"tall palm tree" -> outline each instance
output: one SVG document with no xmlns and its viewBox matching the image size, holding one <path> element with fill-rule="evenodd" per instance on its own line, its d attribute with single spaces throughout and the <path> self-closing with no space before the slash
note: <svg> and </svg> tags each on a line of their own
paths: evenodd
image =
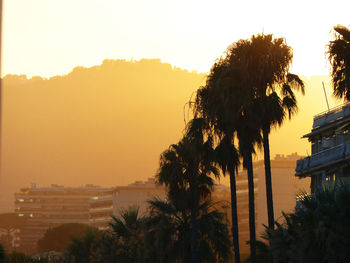
<svg viewBox="0 0 350 263">
<path fill-rule="evenodd" d="M 260 133 L 261 116 L 259 114 L 262 105 L 261 100 L 257 95 L 257 89 L 249 83 L 250 78 L 246 74 L 244 70 L 246 65 L 250 63 L 250 52 L 248 40 L 241 40 L 233 44 L 226 50 L 225 56 L 221 57 L 213 66 L 209 75 L 205 86 L 198 90 L 194 109 L 195 113 L 206 119 L 209 132 L 214 133 L 219 139 L 219 146 L 225 141 L 230 141 L 234 149 L 233 138 L 238 137 L 240 153 L 243 159 L 243 167 L 247 170 L 248 178 L 250 221 L 250 232 L 252 260 L 254 261 L 255 256 L 255 231 L 254 186 L 252 160 L 252 156 L 255 144 L 262 141 Z M 232 211 L 236 211 L 236 204 L 235 181 L 230 179 L 231 185 L 231 197 Z M 227 156 L 225 161 L 231 162 L 234 167 L 237 167 L 238 163 L 234 158 Z M 234 239 L 234 247 L 238 246 L 238 230 L 236 233 L 233 228 L 233 237 L 237 236 L 237 240 Z M 234 178 L 235 169 L 230 168 L 230 178 Z M 236 223 L 237 213 L 232 215 L 233 226 Z M 225 174 L 226 167 L 219 163 L 220 167 L 224 167 L 223 171 Z M 235 249 L 235 255 L 239 254 L 236 248 Z M 239 263 L 239 257 L 235 260 Z M 223 153 L 220 157 L 222 160 Z"/>
<path fill-rule="evenodd" d="M 261 144 L 262 138 L 259 129 L 256 129 L 256 123 L 259 122 L 259 117 L 256 113 L 259 105 L 253 100 L 243 107 L 243 111 L 240 120 L 240 125 L 237 126 L 237 137 L 239 141 L 239 148 L 241 155 L 243 158 L 243 167 L 247 170 L 248 184 L 249 215 L 250 244 L 251 258 L 251 262 L 254 263 L 256 262 L 256 238 L 255 215 L 255 207 L 254 186 L 253 163 L 252 156 L 255 152 L 254 146 Z"/>
<path fill-rule="evenodd" d="M 226 52 L 226 56 L 219 59 L 214 65 L 211 70 L 207 80 L 206 85 L 198 90 L 194 108 L 195 115 L 202 116 L 206 121 L 206 127 L 209 133 L 214 133 L 219 140 L 217 149 L 218 157 L 218 163 L 224 174 L 228 170 L 230 174 L 231 194 L 232 220 L 232 231 L 236 262 L 240 262 L 238 239 L 237 208 L 235 173 L 239 163 L 236 149 L 234 143 L 234 137 L 237 136 L 239 143 L 240 152 L 243 158 L 243 165 L 247 170 L 248 176 L 250 223 L 250 237 L 251 251 L 253 262 L 255 258 L 255 241 L 256 237 L 255 230 L 254 184 L 253 178 L 252 155 L 254 152 L 254 144 L 261 141 L 260 130 L 255 127 L 259 122 L 257 115 L 259 104 L 254 100 L 255 90 L 246 85 L 241 74 L 241 64 L 245 63 L 243 55 L 239 53 L 237 55 L 238 44 L 233 44 Z"/>
<path fill-rule="evenodd" d="M 191 248 L 192 262 L 198 263 L 197 232 L 197 222 L 196 220 L 200 203 L 204 199 L 210 196 L 211 191 L 214 184 L 212 176 L 218 177 L 219 173 L 217 169 L 214 165 L 214 157 L 213 142 L 211 137 L 206 137 L 203 131 L 203 119 L 199 118 L 194 118 L 187 126 L 185 135 L 179 143 L 171 145 L 168 150 L 164 151 L 160 158 L 160 167 L 156 175 L 158 183 L 163 184 L 168 188 L 168 196 L 170 201 L 180 205 L 188 205 L 191 209 Z"/>
<path fill-rule="evenodd" d="M 293 56 L 291 47 L 288 46 L 283 38 L 273 38 L 272 34 L 266 35 L 263 34 L 253 35 L 249 40 L 241 40 L 236 43 L 234 53 L 237 60 L 244 62 L 239 64 L 239 68 L 242 81 L 246 87 L 253 90 L 254 94 L 254 100 L 261 106 L 258 110 L 260 117 L 260 122 L 257 122 L 256 129 L 261 129 L 263 139 L 266 185 L 267 210 L 268 214 L 268 225 L 272 230 L 274 226 L 274 217 L 271 176 L 269 137 L 271 128 L 282 124 L 288 115 L 289 119 L 297 110 L 297 103 L 294 90 L 300 90 L 304 95 L 304 84 L 297 75 L 289 73 L 289 69 Z"/>
<path fill-rule="evenodd" d="M 207 78 L 206 85 L 200 88 L 197 93 L 193 108 L 195 116 L 201 116 L 204 120 L 204 127 L 206 132 L 217 139 L 217 146 L 215 150 L 216 154 L 216 161 L 225 176 L 228 171 L 230 178 L 231 200 L 232 233 L 235 262 L 240 262 L 239 235 L 237 212 L 236 177 L 235 176 L 236 170 L 239 164 L 239 159 L 234 140 L 235 138 L 235 128 L 239 114 L 239 103 L 237 103 L 238 96 L 233 91 L 239 89 L 234 71 L 229 62 L 224 58 L 219 58 L 212 67 L 210 72 Z"/>
<path fill-rule="evenodd" d="M 237 209 L 237 205 L 236 182 L 235 171 L 239 164 L 239 158 L 238 153 L 234 145 L 233 132 L 232 133 L 228 133 L 221 138 L 218 145 L 215 149 L 216 155 L 216 161 L 221 169 L 224 176 L 228 171 L 230 178 L 231 204 L 231 215 L 232 223 L 231 228 L 233 243 L 234 250 L 235 262 L 240 262 L 239 236 L 238 223 Z"/>
<path fill-rule="evenodd" d="M 331 70 L 332 82 L 334 91 L 334 95 L 339 98 L 343 98 L 348 101 L 350 100 L 350 30 L 344 26 L 338 25 L 334 27 L 335 35 L 335 40 L 329 42 L 327 53 L 329 60 L 331 64 L 332 69 Z"/>
</svg>

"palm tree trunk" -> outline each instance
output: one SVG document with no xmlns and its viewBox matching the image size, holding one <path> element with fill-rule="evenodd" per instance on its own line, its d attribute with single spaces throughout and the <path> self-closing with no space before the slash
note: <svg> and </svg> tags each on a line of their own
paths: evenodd
<svg viewBox="0 0 350 263">
<path fill-rule="evenodd" d="M 197 210 L 195 206 L 195 204 L 191 209 L 191 247 L 192 263 L 198 263 L 197 246 L 197 226 L 196 222 Z"/>
<path fill-rule="evenodd" d="M 232 226 L 232 231 L 233 243 L 235 259 L 235 263 L 240 263 L 240 259 L 239 240 L 238 217 L 237 216 L 237 203 L 236 184 L 235 171 L 234 166 L 230 171 L 230 180 L 231 200 L 231 206 Z"/>
<path fill-rule="evenodd" d="M 251 263 L 256 263 L 256 239 L 255 218 L 255 214 L 254 193 L 254 187 L 253 168 L 252 157 L 252 153 L 248 153 L 246 157 L 247 157 L 247 167 L 248 181 L 249 201 L 249 219 L 250 239 L 251 259 Z"/>
<path fill-rule="evenodd" d="M 267 207 L 268 217 L 268 226 L 270 230 L 274 229 L 274 215 L 273 200 L 272 187 L 271 170 L 270 157 L 269 140 L 269 136 L 268 129 L 264 128 L 263 129 L 263 140 L 264 156 L 265 172 L 266 192 Z"/>
</svg>

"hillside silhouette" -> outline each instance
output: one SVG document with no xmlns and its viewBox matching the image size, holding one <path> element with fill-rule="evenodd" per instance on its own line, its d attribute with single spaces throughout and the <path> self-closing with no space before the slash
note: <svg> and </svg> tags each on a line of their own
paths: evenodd
<svg viewBox="0 0 350 263">
<path fill-rule="evenodd" d="M 180 139 L 184 126 L 184 106 L 196 89 L 205 82 L 205 75 L 176 68 L 157 59 L 145 59 L 140 61 L 106 60 L 100 65 L 88 68 L 76 67 L 69 74 L 45 79 L 38 77 L 27 78 L 23 75 L 8 75 L 4 77 L 3 113 L 2 169 L 0 211 L 11 211 L 13 207 L 13 193 L 21 187 L 25 187 L 33 183 L 40 185 L 61 184 L 75 186 L 84 185 L 90 183 L 105 186 L 123 185 L 138 180 L 143 180 L 154 175 L 158 166 L 159 155 L 166 148 Z M 271 137 L 271 154 L 297 152 L 304 155 L 309 147 L 307 141 L 299 139 L 311 129 L 313 115 L 326 109 L 321 81 L 329 82 L 329 76 L 321 76 L 306 79 L 306 96 L 300 99 L 300 113 L 282 128 L 273 133 Z"/>
</svg>

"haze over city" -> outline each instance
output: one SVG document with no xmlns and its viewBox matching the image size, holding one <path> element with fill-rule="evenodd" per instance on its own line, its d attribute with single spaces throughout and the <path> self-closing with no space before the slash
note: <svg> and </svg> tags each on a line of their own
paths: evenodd
<svg viewBox="0 0 350 263">
<path fill-rule="evenodd" d="M 0 0 L 0 263 L 107 263 L 122 262 L 215 263 L 265 262 L 334 263 L 348 262 L 350 237 L 350 73 L 350 46 L 349 1 L 277 1 L 139 0 Z"/>
<path fill-rule="evenodd" d="M 53 183 L 76 185 L 91 183 L 107 186 L 124 184 L 154 176 L 158 166 L 159 154 L 171 144 L 180 139 L 185 123 L 186 111 L 184 107 L 195 90 L 205 83 L 205 76 L 213 63 L 231 43 L 255 33 L 272 33 L 277 37 L 285 37 L 288 44 L 292 46 L 294 54 L 292 71 L 302 75 L 306 85 L 306 96 L 299 98 L 299 114 L 271 136 L 271 155 L 296 153 L 306 156 L 310 151 L 307 140 L 299 138 L 310 129 L 313 115 L 327 109 L 322 87 L 324 80 L 331 107 L 339 103 L 332 98 L 325 50 L 327 43 L 332 36 L 331 29 L 335 24 L 346 24 L 345 15 L 338 14 L 348 9 L 344 8 L 335 13 L 326 2 L 297 2 L 287 7 L 276 1 L 245 3 L 235 3 L 228 1 L 136 1 L 123 2 L 115 1 L 37 1 L 13 0 L 4 3 L 4 30 L 3 59 L 4 91 L 1 182 L 2 192 L 1 201 L 3 210 L 11 209 L 14 191 L 33 182 L 45 185 Z M 143 60 L 149 58 L 157 60 Z"/>
</svg>

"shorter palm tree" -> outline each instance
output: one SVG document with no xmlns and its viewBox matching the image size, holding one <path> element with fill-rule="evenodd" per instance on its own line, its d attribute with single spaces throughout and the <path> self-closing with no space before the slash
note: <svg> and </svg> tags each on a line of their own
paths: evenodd
<svg viewBox="0 0 350 263">
<path fill-rule="evenodd" d="M 191 207 L 186 207 L 180 206 L 171 202 L 156 199 L 149 201 L 151 212 L 147 224 L 148 233 L 146 239 L 148 244 L 152 245 L 157 262 L 192 262 L 191 241 Z M 216 209 L 218 204 L 214 204 L 209 201 L 205 201 L 199 205 L 197 217 L 197 230 L 198 258 L 199 262 L 226 262 L 230 256 L 230 242 L 225 214 Z"/>
<path fill-rule="evenodd" d="M 111 231 L 112 236 L 115 238 L 115 242 L 119 243 L 118 250 L 118 256 L 123 259 L 122 262 L 141 262 L 144 254 L 143 237 L 144 239 L 144 224 L 145 218 L 139 215 L 139 207 L 130 207 L 127 209 L 121 211 L 119 217 L 112 216 L 112 222 L 110 223 Z"/>
<path fill-rule="evenodd" d="M 211 193 L 214 182 L 212 176 L 219 177 L 219 172 L 215 165 L 215 156 L 213 146 L 213 141 L 211 137 L 206 137 L 203 132 L 204 120 L 201 118 L 195 118 L 189 122 L 186 128 L 186 134 L 178 144 L 173 144 L 167 150 L 163 152 L 160 158 L 160 167 L 156 177 L 159 184 L 164 184 L 168 189 L 168 195 L 169 201 L 179 206 L 191 208 L 191 240 L 192 262 L 198 263 L 197 221 L 196 221 L 201 201 L 209 197 Z"/>
</svg>

